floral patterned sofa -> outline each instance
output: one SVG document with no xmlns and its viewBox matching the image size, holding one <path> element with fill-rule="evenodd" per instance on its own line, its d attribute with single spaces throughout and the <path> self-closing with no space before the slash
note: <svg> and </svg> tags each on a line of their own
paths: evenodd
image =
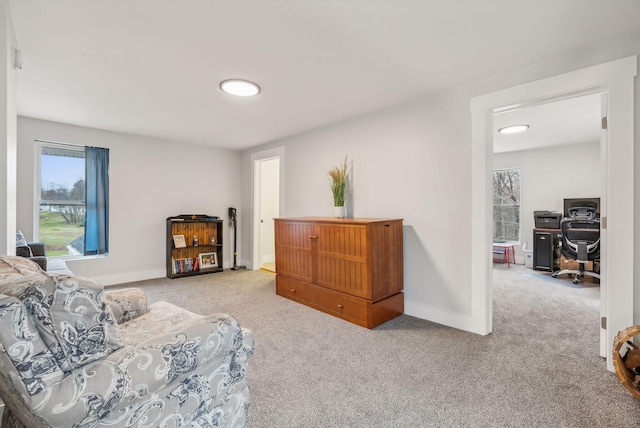
<svg viewBox="0 0 640 428">
<path fill-rule="evenodd" d="M 31 260 L 20 257 L 0 256 L 0 395 L 6 406 L 3 426 L 52 427 L 246 427 L 249 417 L 249 398 L 246 380 L 247 361 L 253 352 L 253 334 L 248 330 L 242 329 L 234 318 L 225 314 L 203 316 L 192 313 L 166 302 L 159 302 L 147 307 L 144 292 L 135 288 L 106 293 L 97 281 L 70 275 L 60 275 L 44 272 Z"/>
</svg>

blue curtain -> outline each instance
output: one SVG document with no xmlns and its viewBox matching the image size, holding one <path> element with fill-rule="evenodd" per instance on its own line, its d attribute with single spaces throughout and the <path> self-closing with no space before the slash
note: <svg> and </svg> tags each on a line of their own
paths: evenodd
<svg viewBox="0 0 640 428">
<path fill-rule="evenodd" d="M 109 207 L 108 205 L 109 195 L 109 179 L 108 175 L 109 165 L 109 149 L 93 147 L 85 147 L 86 179 L 86 209 L 84 254 L 89 255 L 108 254 Z"/>
</svg>

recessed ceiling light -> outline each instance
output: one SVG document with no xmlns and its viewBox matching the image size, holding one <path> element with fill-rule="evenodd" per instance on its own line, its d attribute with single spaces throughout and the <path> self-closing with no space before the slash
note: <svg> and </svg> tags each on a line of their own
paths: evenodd
<svg viewBox="0 0 640 428">
<path fill-rule="evenodd" d="M 229 79 L 221 82 L 220 85 L 221 90 L 231 95 L 248 97 L 249 96 L 254 96 L 260 93 L 260 87 L 256 84 L 252 82 L 244 80 L 238 79 Z"/>
<path fill-rule="evenodd" d="M 499 132 L 503 134 L 509 134 L 522 132 L 526 131 L 529 127 L 529 125 L 512 125 L 514 126 L 510 126 L 499 129 L 498 132 Z"/>
</svg>

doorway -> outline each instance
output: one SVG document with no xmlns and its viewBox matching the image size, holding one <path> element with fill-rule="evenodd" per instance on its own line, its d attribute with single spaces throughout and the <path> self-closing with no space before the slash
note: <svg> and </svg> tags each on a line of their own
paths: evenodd
<svg viewBox="0 0 640 428">
<path fill-rule="evenodd" d="M 560 301 L 566 301 L 567 305 L 559 315 L 560 306 L 547 303 L 542 311 L 546 316 L 541 318 L 540 333 L 548 332 L 552 338 L 558 326 L 570 322 L 588 332 L 593 332 L 600 319 L 600 281 L 586 275 L 576 286 L 566 273 L 554 279 L 551 274 L 566 269 L 577 269 L 577 262 L 560 256 L 559 219 L 566 217 L 564 202 L 572 198 L 577 200 L 600 199 L 603 194 L 602 149 L 604 136 L 601 127 L 601 117 L 606 116 L 606 106 L 602 101 L 603 94 L 595 93 L 495 114 L 493 119 L 494 216 L 493 239 L 506 239 L 515 244 L 515 251 L 519 265 L 517 269 L 507 269 L 494 261 L 492 275 L 494 308 L 498 297 L 504 301 L 503 294 L 513 292 L 510 297 L 519 296 L 529 300 L 509 302 L 529 310 L 538 310 L 540 304 L 552 294 Z M 558 219 L 558 224 L 549 226 L 534 237 L 535 211 L 550 211 L 548 219 Z M 548 259 L 538 256 L 537 264 L 532 251 L 537 244 L 550 242 Z M 518 133 L 501 133 L 497 131 L 517 124 L 527 125 L 526 129 Z M 498 315 L 501 325 L 518 323 L 518 317 L 510 319 Z M 588 339 L 589 349 L 601 339 L 597 335 Z M 586 264 L 587 270 L 600 269 L 591 262 Z M 606 350 L 601 347 L 596 352 L 605 357 Z M 543 319 L 554 320 L 555 325 L 547 325 Z M 516 291 L 522 287 L 529 288 L 520 295 Z M 514 284 L 513 290 L 505 286 L 505 282 Z M 523 249 L 525 245 L 531 250 L 527 254 Z M 515 173 L 517 181 L 510 175 Z"/>
<path fill-rule="evenodd" d="M 260 269 L 275 273 L 275 261 L 274 218 L 280 217 L 282 198 L 282 164 L 283 152 L 281 148 L 252 154 L 253 169 L 253 270 Z"/>
<path fill-rule="evenodd" d="M 601 117 L 607 117 L 606 94 L 595 88 L 591 94 L 581 93 L 558 100 L 544 101 L 535 104 L 502 111 L 493 115 L 493 168 L 518 167 L 523 177 L 523 197 L 520 214 L 521 240 L 527 241 L 532 250 L 536 245 L 532 236 L 534 211 L 550 211 L 566 217 L 564 199 L 597 199 L 603 201 L 602 206 L 606 206 L 606 158 L 602 155 L 607 143 L 606 134 L 601 128 Z M 553 272 L 558 272 L 566 268 L 578 269 L 574 262 L 552 254 L 560 247 L 558 233 L 544 232 L 542 239 L 556 241 L 549 249 L 549 257 L 554 260 L 549 267 L 550 272 L 524 272 L 533 282 L 536 276 L 548 276 Z M 607 314 L 603 298 L 599 298 L 600 314 L 590 318 L 582 315 L 576 319 L 576 323 L 589 322 L 582 327 L 588 329 L 599 324 L 599 320 Z M 582 288 L 597 287 L 590 292 L 599 290 L 598 297 L 607 293 L 606 275 L 595 284 L 592 278 L 586 277 L 582 280 Z M 516 123 L 529 125 L 529 129 L 521 134 L 500 135 L 497 130 Z M 565 274 L 549 281 L 555 282 L 557 292 L 563 291 L 568 279 Z M 599 355 L 606 358 L 606 331 L 601 328 Z M 606 250 L 602 250 L 600 258 L 599 271 L 606 269 Z M 522 149 L 520 157 L 509 145 Z M 577 305 L 582 304 L 578 294 L 573 297 Z M 607 230 L 601 230 L 602 240 L 606 240 Z M 592 293 L 584 293 L 593 302 Z M 573 286 L 565 290 L 570 293 Z M 538 265 L 546 264 L 538 260 Z M 606 207 L 602 215 L 606 216 Z M 496 285 L 492 278 L 492 285 Z"/>
<path fill-rule="evenodd" d="M 491 260 L 492 222 L 492 189 L 491 172 L 493 168 L 493 122 L 495 113 L 596 93 L 607 94 L 609 116 L 616 117 L 616 123 L 610 122 L 602 150 L 603 158 L 603 205 L 601 209 L 603 220 L 601 239 L 602 256 L 606 261 L 606 268 L 601 271 L 601 285 L 608 286 L 601 296 L 605 316 L 601 323 L 603 330 L 601 345 L 606 348 L 607 368 L 613 372 L 611 353 L 613 339 L 616 333 L 633 323 L 633 199 L 627 195 L 633 194 L 634 170 L 633 154 L 634 132 L 634 79 L 637 73 L 637 57 L 633 56 L 478 97 L 471 99 L 472 123 L 472 240 L 471 248 L 472 272 L 482 273 L 472 277 L 472 300 L 471 319 L 479 334 L 489 334 L 492 330 L 492 299 L 491 295 L 492 271 Z M 607 222 L 608 217 L 615 218 L 615 222 Z"/>
<path fill-rule="evenodd" d="M 274 226 L 273 219 L 279 217 L 279 168 L 280 158 L 272 158 L 259 161 L 259 206 L 258 208 L 260 220 L 258 233 L 259 237 L 259 264 L 260 268 L 275 273 L 275 257 L 274 234 Z"/>
</svg>

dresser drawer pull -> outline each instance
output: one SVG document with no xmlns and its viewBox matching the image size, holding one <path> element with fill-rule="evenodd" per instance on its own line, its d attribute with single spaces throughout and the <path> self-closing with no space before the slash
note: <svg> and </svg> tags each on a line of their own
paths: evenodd
<svg viewBox="0 0 640 428">
<path fill-rule="evenodd" d="M 313 235 L 308 238 L 312 239 L 317 239 L 317 236 Z"/>
<path fill-rule="evenodd" d="M 339 304 L 336 306 L 340 309 L 344 308 L 343 307 L 343 305 Z"/>
</svg>

